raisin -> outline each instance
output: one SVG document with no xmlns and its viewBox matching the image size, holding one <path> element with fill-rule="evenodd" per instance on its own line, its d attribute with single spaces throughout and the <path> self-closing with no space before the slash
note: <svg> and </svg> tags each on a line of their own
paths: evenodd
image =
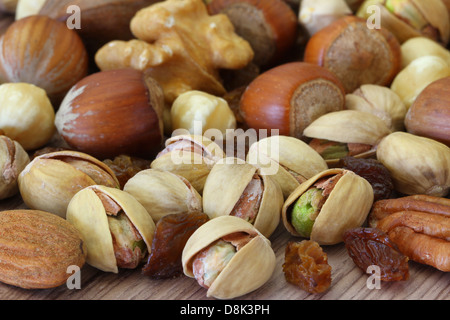
<svg viewBox="0 0 450 320">
<path fill-rule="evenodd" d="M 380 274 L 380 280 L 385 281 L 401 281 L 409 279 L 409 273 L 408 258 L 399 251 L 395 244 L 390 241 L 388 235 L 382 231 L 376 228 L 368 228 L 360 227 L 345 231 L 343 236 L 346 249 L 354 262 L 362 271 L 367 272 L 370 266 L 378 266 Z"/>
<path fill-rule="evenodd" d="M 289 241 L 285 250 L 285 261 L 283 265 L 283 270 L 286 280 L 291 283 L 310 293 L 321 293 L 326 291 L 331 285 L 331 267 L 328 263 L 327 255 L 322 249 L 318 243 L 312 240 L 304 240 L 300 242 Z"/>
<path fill-rule="evenodd" d="M 135 157 L 131 157 L 126 155 L 120 155 L 112 159 L 107 159 L 103 161 L 115 174 L 120 184 L 122 190 L 127 181 L 133 177 L 136 174 L 142 170 L 150 168 L 151 161 Z"/>
<path fill-rule="evenodd" d="M 209 218 L 204 212 L 192 212 L 188 213 L 170 214 L 163 217 L 157 222 L 151 249 L 146 265 L 142 268 L 142 273 L 154 279 L 161 279 L 174 278 L 179 276 L 183 273 L 181 260 L 182 252 L 187 241 L 197 228 L 209 220 Z"/>
<path fill-rule="evenodd" d="M 353 157 L 345 157 L 340 160 L 340 166 L 344 169 L 352 171 L 362 177 L 366 179 L 371 185 L 373 189 L 374 193 L 374 201 L 385 199 L 392 197 L 394 190 L 394 186 L 392 178 L 390 173 L 387 168 L 378 161 L 374 159 L 361 159 Z"/>
</svg>

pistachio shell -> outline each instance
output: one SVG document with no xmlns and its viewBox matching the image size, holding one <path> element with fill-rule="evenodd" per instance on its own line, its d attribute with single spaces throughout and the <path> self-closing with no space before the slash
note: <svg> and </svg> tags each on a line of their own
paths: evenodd
<svg viewBox="0 0 450 320">
<path fill-rule="evenodd" d="M 271 136 L 273 137 L 264 138 L 251 145 L 247 157 L 247 162 L 258 166 L 263 175 L 269 175 L 274 181 L 278 183 L 282 190 L 285 198 L 289 196 L 291 192 L 303 182 L 321 171 L 328 169 L 327 163 L 318 153 L 307 144 L 301 140 L 294 137 L 284 136 Z"/>
<path fill-rule="evenodd" d="M 436 196 L 446 196 L 450 188 L 450 148 L 443 144 L 432 139 L 418 136 L 404 132 L 395 132 L 384 138 L 379 145 L 377 151 L 377 158 L 390 172 L 393 179 L 396 190 L 404 194 L 412 195 L 415 194 L 424 194 Z"/>
<path fill-rule="evenodd" d="M 123 190 L 131 194 L 144 206 L 155 222 L 159 221 L 162 217 L 168 214 L 174 214 L 193 211 L 202 211 L 202 199 L 199 194 L 186 179 L 171 172 L 152 169 L 147 169 L 141 171 L 131 178 L 125 185 Z"/>
<path fill-rule="evenodd" d="M 450 67 L 450 51 L 445 48 L 441 45 L 430 39 L 425 37 L 416 37 L 406 41 L 401 47 L 402 57 L 402 67 L 404 68 L 417 58 L 425 56 L 437 56 L 445 60 Z"/>
<path fill-rule="evenodd" d="M 321 178 L 338 174 L 343 173 L 343 175 L 336 184 L 321 209 L 314 223 L 311 234 L 310 239 L 315 241 L 322 245 L 331 245 L 339 243 L 343 241 L 342 236 L 345 230 L 352 228 L 361 226 L 364 222 L 368 214 L 373 203 L 374 196 L 372 187 L 369 182 L 351 171 L 340 169 L 329 169 L 318 174 L 300 185 L 288 198 L 285 202 L 282 209 L 282 220 L 284 225 L 288 232 L 294 236 L 299 236 L 290 222 L 291 206 L 296 202 L 298 198 L 312 186 Z"/>
<path fill-rule="evenodd" d="M 308 126 L 304 131 L 305 137 L 321 139 L 345 143 L 356 143 L 367 144 L 375 146 L 382 138 L 390 133 L 390 131 L 382 120 L 376 116 L 370 113 L 353 110 L 341 110 L 343 111 L 334 112 L 323 115 Z"/>
<path fill-rule="evenodd" d="M 151 168 L 165 171 L 169 171 L 179 175 L 187 179 L 197 191 L 201 194 L 207 177 L 209 173 L 216 161 L 224 157 L 224 153 L 220 146 L 206 137 L 197 135 L 178 135 L 171 138 L 166 141 L 166 147 L 151 164 Z M 197 145 L 203 152 L 201 154 L 187 150 L 171 150 L 176 143 L 181 141 L 185 141 Z"/>
<path fill-rule="evenodd" d="M 354 110 L 366 112 L 373 114 L 383 120 L 388 128 L 392 131 L 404 130 L 404 121 L 407 111 L 405 104 L 395 92 L 388 88 L 383 86 L 369 84 L 362 86 L 357 90 L 354 93 L 346 95 L 346 108 L 349 110 Z"/>
<path fill-rule="evenodd" d="M 126 192 L 119 189 L 96 185 L 85 188 L 77 193 L 70 202 L 67 209 L 67 220 L 73 224 L 80 232 L 86 244 L 88 253 L 87 258 L 87 263 L 94 267 L 103 271 L 117 273 L 118 271 L 113 245 L 113 241 L 109 227 L 105 207 L 96 192 L 102 193 L 108 196 L 116 203 L 117 203 L 141 235 L 149 251 L 151 250 L 151 246 L 155 229 L 155 224 L 146 210 L 135 198 Z"/>
<path fill-rule="evenodd" d="M 429 55 L 420 57 L 412 61 L 408 66 L 398 73 L 393 82 L 391 88 L 402 100 L 408 109 L 409 109 L 419 95 L 428 85 L 437 80 L 450 76 L 450 67 L 445 60 L 438 56 L 433 56 Z"/>
<path fill-rule="evenodd" d="M 18 178 L 19 190 L 22 197 L 25 203 L 29 208 L 49 212 L 65 218 L 67 206 L 73 196 L 82 189 L 91 185 L 100 184 L 105 184 L 106 186 L 119 188 L 119 183 L 114 173 L 107 165 L 96 159 L 84 153 L 72 151 L 59 151 L 57 152 L 44 154 L 33 159 L 21 173 Z"/>
<path fill-rule="evenodd" d="M 20 173 L 28 164 L 30 160 L 28 155 L 21 145 L 16 141 L 12 140 L 5 136 L 0 136 L 0 200 L 6 199 L 15 195 L 19 192 L 17 179 Z"/>
<path fill-rule="evenodd" d="M 182 262 L 184 274 L 189 277 L 194 277 L 192 269 L 192 261 L 196 254 L 215 241 L 225 236 L 239 232 L 243 232 L 252 235 L 253 239 L 238 251 L 228 263 L 215 280 L 207 292 L 207 297 L 214 297 L 220 299 L 231 299 L 242 296 L 257 289 L 266 283 L 272 275 L 276 265 L 276 258 L 273 250 L 270 241 L 249 223 L 239 218 L 232 216 L 221 216 L 207 222 L 197 229 L 188 240 L 182 254 Z"/>
<path fill-rule="evenodd" d="M 233 209 L 255 174 L 259 175 L 263 182 L 263 192 L 261 201 L 257 215 L 253 225 L 264 235 L 268 237 L 272 234 L 278 225 L 280 220 L 281 207 L 283 203 L 283 195 L 280 186 L 268 176 L 261 174 L 258 168 L 240 159 L 228 157 L 218 161 L 207 178 L 203 192 L 203 211 L 212 219 L 221 216 L 233 214 Z"/>
</svg>

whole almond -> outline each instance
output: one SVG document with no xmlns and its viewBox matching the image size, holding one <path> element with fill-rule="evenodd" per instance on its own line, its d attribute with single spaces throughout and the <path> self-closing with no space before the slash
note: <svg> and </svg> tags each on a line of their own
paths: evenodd
<svg viewBox="0 0 450 320">
<path fill-rule="evenodd" d="M 69 266 L 76 266 L 80 268 L 84 265 L 87 251 L 84 243 L 77 229 L 64 219 L 53 214 L 36 210 L 13 210 L 0 212 L 0 282 L 27 289 L 43 289 L 57 287 L 65 283 L 72 273 L 67 271 Z"/>
</svg>

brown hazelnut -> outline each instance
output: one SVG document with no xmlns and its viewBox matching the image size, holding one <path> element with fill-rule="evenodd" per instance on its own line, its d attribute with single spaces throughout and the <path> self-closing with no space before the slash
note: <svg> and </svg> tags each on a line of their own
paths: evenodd
<svg viewBox="0 0 450 320">
<path fill-rule="evenodd" d="M 271 69 L 258 76 L 247 88 L 242 96 L 240 104 L 240 111 L 247 125 L 254 129 L 278 129 L 280 135 L 293 136 L 301 139 L 304 130 L 310 123 L 325 113 L 342 110 L 345 103 L 345 93 L 341 82 L 328 70 L 319 66 L 302 62 L 291 62 Z"/>
<path fill-rule="evenodd" d="M 449 123 L 450 115 L 450 111 L 449 107 L 450 101 L 450 77 L 446 77 L 432 83 L 423 90 L 412 105 L 407 114 L 405 120 L 405 125 L 409 133 L 434 139 L 450 146 L 450 127 Z"/>
<path fill-rule="evenodd" d="M 164 103 L 162 90 L 157 82 L 140 71 L 132 69 L 119 69 L 100 72 L 90 75 L 79 82 L 69 91 L 56 115 L 55 124 L 60 135 L 69 146 L 77 150 L 90 154 L 99 159 L 112 158 L 121 154 L 145 158 L 151 157 L 162 147 L 163 132 L 162 115 Z"/>
<path fill-rule="evenodd" d="M 313 63 L 324 67 L 331 71 L 340 79 L 344 86 L 347 93 L 351 93 L 364 84 L 374 84 L 386 86 L 390 84 L 401 68 L 401 49 L 398 40 L 386 29 L 369 29 L 365 20 L 352 16 L 347 16 L 336 21 L 322 29 L 311 37 L 306 46 L 304 58 L 305 62 Z"/>
<path fill-rule="evenodd" d="M 58 106 L 63 97 L 76 82 L 86 76 L 88 68 L 88 56 L 83 43 L 75 31 L 68 29 L 66 24 L 52 19 L 48 17 L 36 15 L 17 20 L 8 28 L 0 43 L 0 79 L 1 83 L 10 82 L 24 82 L 33 84 L 45 90 L 54 106 Z"/>
<path fill-rule="evenodd" d="M 296 39 L 297 29 L 297 18 L 294 12 L 284 1 L 280 0 L 212 0 L 208 6 L 208 11 L 212 14 L 217 14 L 222 13 L 227 15 L 235 28 L 237 34 L 249 42 L 255 54 L 253 61 L 257 66 L 264 66 L 273 63 L 281 58 L 294 43 Z"/>
</svg>

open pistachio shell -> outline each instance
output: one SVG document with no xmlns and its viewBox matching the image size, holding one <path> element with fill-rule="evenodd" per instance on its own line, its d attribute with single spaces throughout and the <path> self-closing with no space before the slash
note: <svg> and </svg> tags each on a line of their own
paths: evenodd
<svg viewBox="0 0 450 320">
<path fill-rule="evenodd" d="M 113 171 L 105 164 L 97 159 L 87 154 L 73 151 L 59 151 L 41 155 L 33 159 L 21 173 L 18 178 L 19 190 L 22 197 L 25 203 L 29 208 L 48 212 L 56 214 L 64 218 L 66 214 L 67 206 L 71 199 L 77 192 L 86 187 L 92 185 L 104 185 L 110 187 L 120 188 L 119 182 Z"/>
<path fill-rule="evenodd" d="M 377 158 L 390 172 L 394 182 L 395 189 L 401 193 L 409 195 L 420 194 L 445 197 L 449 192 L 450 188 L 450 148 L 444 144 L 432 139 L 418 136 L 404 132 L 396 132 L 387 136 L 381 141 L 377 150 Z"/>
<path fill-rule="evenodd" d="M 278 183 L 282 190 L 285 198 L 289 196 L 293 190 L 303 182 L 320 172 L 328 169 L 327 163 L 318 153 L 307 144 L 301 140 L 294 137 L 284 136 L 271 136 L 273 137 L 264 138 L 253 144 L 251 146 L 247 155 L 247 162 L 255 165 L 259 167 L 262 174 L 270 176 L 274 181 Z"/>
<path fill-rule="evenodd" d="M 281 208 L 284 200 L 281 189 L 277 183 L 268 176 L 261 174 L 257 167 L 237 158 L 232 158 L 228 157 L 218 161 L 207 178 L 203 192 L 203 211 L 212 219 L 220 216 L 229 215 L 233 215 L 235 206 L 244 194 L 245 190 L 255 175 L 258 175 L 262 181 L 263 189 L 261 200 L 253 224 L 264 236 L 269 237 L 274 231 L 278 225 L 280 220 Z M 248 195 L 246 201 L 251 204 L 257 198 L 252 195 Z"/>
<path fill-rule="evenodd" d="M 322 245 L 331 245 L 339 243 L 343 241 L 342 236 L 345 230 L 352 228 L 359 227 L 363 224 L 368 215 L 373 202 L 374 196 L 373 189 L 369 182 L 351 171 L 336 168 L 327 170 L 320 173 L 300 185 L 288 198 L 285 202 L 282 209 L 282 220 L 284 225 L 288 232 L 294 236 L 300 236 L 292 225 L 291 220 L 292 207 L 299 198 L 304 193 L 320 179 L 325 177 L 343 174 L 334 187 L 323 205 L 313 225 L 310 239 L 315 241 Z"/>
<path fill-rule="evenodd" d="M 124 190 L 132 195 L 144 206 L 155 222 L 159 221 L 164 215 L 195 211 L 202 211 L 202 199 L 200 195 L 186 179 L 172 172 L 153 169 L 147 169 L 141 171 L 131 178 L 124 186 Z"/>
<path fill-rule="evenodd" d="M 87 247 L 87 263 L 94 267 L 103 271 L 117 273 L 118 269 L 113 244 L 113 240 L 107 218 L 107 211 L 104 204 L 98 194 L 103 194 L 113 201 L 120 208 L 140 234 L 146 245 L 149 253 L 150 251 L 155 229 L 155 225 L 151 217 L 143 206 L 129 194 L 119 189 L 96 185 L 93 185 L 82 190 L 77 193 L 70 202 L 67 209 L 67 220 L 73 224 L 80 232 Z"/>
<path fill-rule="evenodd" d="M 407 108 L 403 102 L 397 94 L 389 88 L 382 86 L 370 84 L 362 85 L 362 86 L 354 92 L 346 95 L 346 108 L 350 110 L 356 110 L 371 113 L 377 116 L 384 121 L 387 127 L 392 131 L 397 131 L 404 130 L 404 122 L 407 111 Z"/>
<path fill-rule="evenodd" d="M 28 164 L 30 161 L 28 154 L 19 143 L 5 136 L 0 135 L 0 200 L 6 199 L 15 195 L 19 192 L 17 179 L 20 173 Z"/>
<path fill-rule="evenodd" d="M 225 156 L 223 151 L 220 146 L 208 138 L 200 135 L 177 135 L 167 140 L 165 145 L 166 147 L 151 164 L 151 168 L 175 173 L 187 179 L 197 191 L 201 194 L 207 177 L 212 167 L 217 161 Z"/>
<path fill-rule="evenodd" d="M 229 216 L 221 216 L 207 222 L 197 229 L 188 240 L 182 254 L 182 262 L 184 274 L 189 277 L 194 277 L 192 264 L 196 254 L 217 240 L 221 239 L 222 237 L 236 233 L 245 233 L 253 237 L 250 241 L 237 251 L 209 288 L 207 292 L 207 297 L 214 297 L 218 299 L 231 299 L 242 296 L 257 289 L 266 283 L 272 275 L 276 265 L 276 258 L 273 250 L 270 241 L 265 237 L 251 224 L 240 218 Z"/>
<path fill-rule="evenodd" d="M 405 14 L 410 14 L 410 23 L 390 11 L 386 6 L 384 0 L 366 0 L 360 7 L 357 12 L 357 16 L 367 19 L 374 11 L 368 10 L 370 6 L 377 6 L 379 10 L 381 27 L 385 28 L 392 32 L 402 44 L 409 39 L 422 36 L 427 36 L 443 44 L 447 44 L 450 36 L 449 17 L 447 9 L 441 0 L 405 0 L 403 6 Z"/>
<path fill-rule="evenodd" d="M 349 143 L 366 144 L 374 147 L 371 150 L 355 156 L 361 158 L 366 158 L 374 156 L 376 152 L 376 147 L 380 140 L 391 132 L 383 120 L 374 114 L 356 110 L 341 110 L 343 111 L 334 112 L 323 115 L 312 123 L 305 129 L 304 134 L 306 137 L 326 140 L 344 143 Z M 339 159 L 331 159 L 326 161 L 329 167 L 333 167 L 338 163 Z"/>
</svg>

